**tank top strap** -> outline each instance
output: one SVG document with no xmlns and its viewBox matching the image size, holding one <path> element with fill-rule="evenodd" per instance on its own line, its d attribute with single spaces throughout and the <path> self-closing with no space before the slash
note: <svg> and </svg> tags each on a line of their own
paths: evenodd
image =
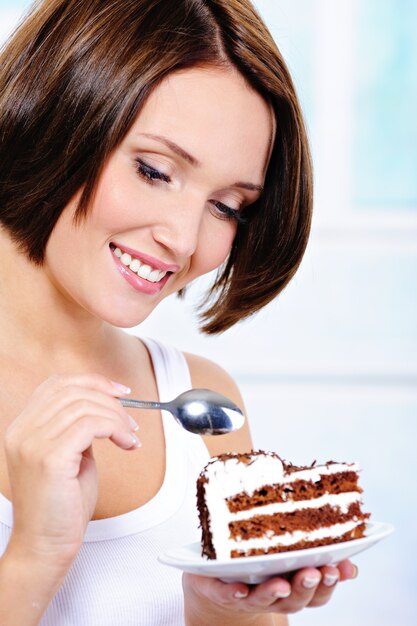
<svg viewBox="0 0 417 626">
<path fill-rule="evenodd" d="M 140 338 L 145 345 L 151 357 L 157 385 L 160 401 L 166 402 L 171 400 L 184 391 L 191 388 L 191 378 L 187 362 L 182 352 L 171 346 L 160 343 L 153 339 L 147 338 Z"/>
<path fill-rule="evenodd" d="M 173 346 L 163 344 L 153 339 L 147 338 L 141 338 L 148 350 L 152 360 L 160 401 L 170 401 L 183 392 L 192 388 L 191 376 L 187 362 L 183 353 Z M 210 458 L 208 450 L 201 436 L 190 433 L 182 429 L 168 412 L 162 410 L 165 432 L 179 442 L 181 439 L 181 445 L 186 447 L 188 458 L 194 470 L 198 474 Z M 169 448 L 167 444 L 167 458 L 169 455 Z"/>
</svg>

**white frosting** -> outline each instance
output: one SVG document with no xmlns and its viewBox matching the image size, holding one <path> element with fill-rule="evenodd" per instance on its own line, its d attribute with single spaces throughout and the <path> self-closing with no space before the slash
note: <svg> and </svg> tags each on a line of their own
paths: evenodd
<svg viewBox="0 0 417 626">
<path fill-rule="evenodd" d="M 346 492 L 338 494 L 325 494 L 318 498 L 301 501 L 290 501 L 282 503 L 274 503 L 256 507 L 246 510 L 233 513 L 228 512 L 228 518 L 225 523 L 249 519 L 256 515 L 271 515 L 279 513 L 288 513 L 302 509 L 310 509 L 319 508 L 328 505 L 333 507 L 338 506 L 342 514 L 348 512 L 349 505 L 355 502 L 361 502 L 361 494 L 358 492 Z"/>
<path fill-rule="evenodd" d="M 320 481 L 320 476 L 334 474 L 340 472 L 351 471 L 358 472 L 359 466 L 355 463 L 351 464 L 335 463 L 327 465 L 319 465 L 309 469 L 285 473 L 284 466 L 281 460 L 277 457 L 265 454 L 254 456 L 250 463 L 245 463 L 235 458 L 230 458 L 223 461 L 218 460 L 208 464 L 205 474 L 208 480 L 208 486 L 214 484 L 219 497 L 227 498 L 244 491 L 249 495 L 264 485 L 287 483 L 303 480 L 316 482 Z"/>
<path fill-rule="evenodd" d="M 216 551 L 216 555 L 218 559 L 222 559 L 229 558 L 232 550 L 247 551 L 251 549 L 266 549 L 278 545 L 289 546 L 297 543 L 301 541 L 312 541 L 329 538 L 336 538 L 345 534 L 363 522 L 356 520 L 351 520 L 347 522 L 330 526 L 307 532 L 303 531 L 296 531 L 273 537 L 262 537 L 239 541 L 230 539 L 225 546 L 220 546 Z"/>
<path fill-rule="evenodd" d="M 230 521 L 249 519 L 255 515 L 271 515 L 278 512 L 289 512 L 303 508 L 317 508 L 326 504 L 340 507 L 342 512 L 346 512 L 350 503 L 360 500 L 360 493 L 326 494 L 317 499 L 295 502 L 291 501 L 269 504 L 236 513 L 230 513 L 225 500 L 244 491 L 250 496 L 264 485 L 279 484 L 286 484 L 301 480 L 316 482 L 320 481 L 320 476 L 333 474 L 346 471 L 359 471 L 359 464 L 332 463 L 290 473 L 286 473 L 282 461 L 274 455 L 265 454 L 254 456 L 250 463 L 244 463 L 235 458 L 229 458 L 224 461 L 218 460 L 208 464 L 205 473 L 208 482 L 204 483 L 206 504 L 209 511 L 209 521 L 213 545 L 218 558 L 228 558 L 232 549 L 248 550 L 252 548 L 265 548 L 276 545 L 290 545 L 303 540 L 313 540 L 325 537 L 336 537 L 352 529 L 360 522 L 352 521 L 309 532 L 297 531 L 271 538 L 267 536 L 253 539 L 236 541 L 231 539 L 228 526 Z"/>
</svg>

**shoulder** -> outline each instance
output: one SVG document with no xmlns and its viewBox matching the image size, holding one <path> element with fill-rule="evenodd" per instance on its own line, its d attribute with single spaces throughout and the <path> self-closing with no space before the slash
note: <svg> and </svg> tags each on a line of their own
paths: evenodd
<svg viewBox="0 0 417 626">
<path fill-rule="evenodd" d="M 192 386 L 195 388 L 208 388 L 223 394 L 229 398 L 246 413 L 242 397 L 238 387 L 234 380 L 224 369 L 214 362 L 203 357 L 188 353 L 184 353 L 190 372 Z M 252 450 L 252 443 L 247 418 L 245 424 L 241 429 L 230 434 L 213 437 L 202 437 L 205 443 L 211 456 L 218 455 L 227 452 L 246 452 Z"/>
</svg>

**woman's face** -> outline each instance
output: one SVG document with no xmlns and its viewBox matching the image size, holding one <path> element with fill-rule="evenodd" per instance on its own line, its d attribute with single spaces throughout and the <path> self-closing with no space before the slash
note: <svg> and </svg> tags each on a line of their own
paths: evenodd
<svg viewBox="0 0 417 626">
<path fill-rule="evenodd" d="M 260 195 L 268 160 L 273 131 L 273 118 L 270 108 L 260 96 L 248 86 L 236 71 L 213 68 L 194 68 L 171 74 L 154 90 L 126 136 L 107 161 L 87 218 L 75 225 L 73 219 L 79 194 L 66 207 L 52 233 L 47 246 L 45 268 L 58 296 L 116 326 L 129 327 L 140 324 L 164 297 L 179 290 L 195 278 L 216 268 L 227 258 L 233 242 L 241 209 L 255 201 Z"/>
</svg>

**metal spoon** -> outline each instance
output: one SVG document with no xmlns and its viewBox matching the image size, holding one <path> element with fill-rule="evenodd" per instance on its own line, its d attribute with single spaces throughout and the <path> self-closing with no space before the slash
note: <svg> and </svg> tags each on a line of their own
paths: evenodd
<svg viewBox="0 0 417 626">
<path fill-rule="evenodd" d="M 124 407 L 149 409 L 160 409 L 169 411 L 183 428 L 192 433 L 202 435 L 222 435 L 233 431 L 242 427 L 245 419 L 241 410 L 228 398 L 216 392 L 206 389 L 193 389 L 186 391 L 170 402 L 141 401 L 128 398 L 118 398 Z"/>
</svg>

